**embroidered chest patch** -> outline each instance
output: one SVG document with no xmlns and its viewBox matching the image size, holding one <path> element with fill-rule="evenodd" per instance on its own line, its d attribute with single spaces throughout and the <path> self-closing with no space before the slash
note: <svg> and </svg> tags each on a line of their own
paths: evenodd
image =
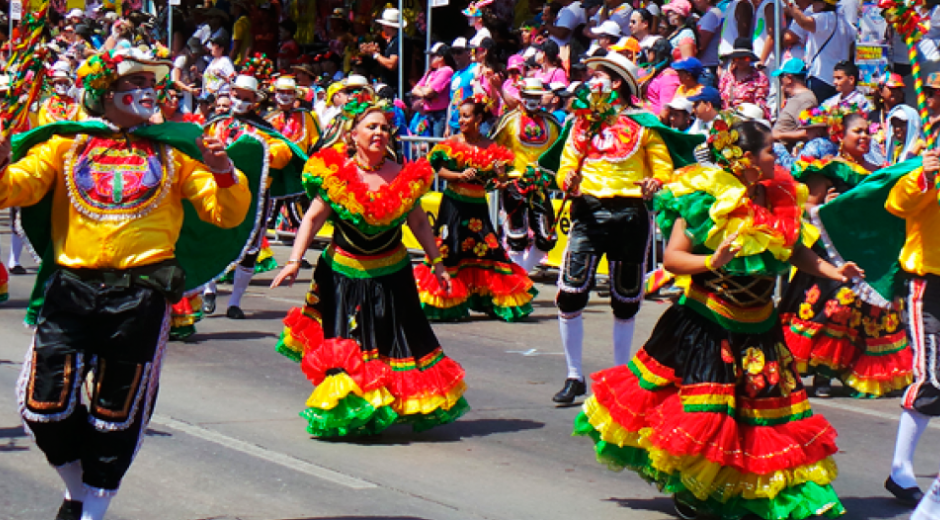
<svg viewBox="0 0 940 520">
<path fill-rule="evenodd" d="M 168 189 L 170 172 L 163 168 L 160 148 L 147 141 L 130 142 L 100 137 L 92 137 L 83 142 L 77 141 L 66 176 L 69 194 L 72 204 L 82 213 L 90 217 L 105 220 L 123 220 L 140 217 L 149 212 L 161 201 Z"/>
<path fill-rule="evenodd" d="M 605 125 L 599 132 L 592 134 L 582 126 L 577 130 L 579 148 L 582 152 L 587 147 L 587 161 L 603 160 L 614 162 L 618 162 L 628 159 L 634 155 L 638 149 L 643 135 L 644 128 L 630 118 L 620 117 L 615 125 Z"/>
<path fill-rule="evenodd" d="M 302 141 L 305 137 L 305 131 L 303 117 L 303 113 L 299 112 L 294 112 L 290 114 L 286 114 L 283 112 L 279 112 L 272 119 L 271 123 L 279 132 L 293 142 L 298 143 Z"/>
<path fill-rule="evenodd" d="M 520 118 L 519 122 L 520 126 L 520 131 L 519 136 L 522 143 L 530 145 L 539 145 L 544 144 L 548 141 L 549 133 L 548 124 L 544 118 L 532 118 L 524 114 Z"/>
</svg>

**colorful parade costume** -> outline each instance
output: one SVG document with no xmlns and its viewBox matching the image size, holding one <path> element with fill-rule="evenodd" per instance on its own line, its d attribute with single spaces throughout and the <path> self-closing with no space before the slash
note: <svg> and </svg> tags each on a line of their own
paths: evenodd
<svg viewBox="0 0 940 520">
<path fill-rule="evenodd" d="M 469 408 L 462 395 L 465 388 L 463 368 L 445 355 L 421 309 L 407 249 L 402 245 L 402 224 L 430 185 L 434 174 L 426 160 L 407 164 L 390 184 L 372 192 L 360 178 L 355 162 L 336 149 L 326 149 L 312 156 L 305 167 L 304 181 L 311 199 L 319 197 L 331 207 L 335 236 L 318 263 L 304 307 L 292 309 L 285 321 L 286 327 L 277 346 L 278 352 L 300 363 L 304 372 L 316 387 L 302 415 L 308 422 L 307 432 L 324 437 L 379 433 L 393 423 L 409 423 L 418 431 L 457 420 Z"/>
<path fill-rule="evenodd" d="M 65 120 L 76 120 L 79 112 L 79 105 L 74 99 L 66 95 L 53 94 L 41 104 L 39 113 L 37 117 L 37 126 Z"/>
<path fill-rule="evenodd" d="M 830 484 L 838 472 L 831 456 L 836 453 L 835 430 L 823 417 L 814 415 L 785 343 L 772 299 L 776 276 L 787 271 L 787 261 L 800 237 L 802 205 L 807 197 L 806 187 L 787 180 L 763 181 L 769 209 L 749 201 L 746 188 L 737 177 L 715 166 L 693 165 L 656 197 L 660 226 L 668 237 L 678 218 L 685 219 L 694 254 L 711 254 L 731 232 L 740 232 L 736 243 L 743 248 L 736 258 L 722 268 L 686 277 L 684 296 L 661 317 L 649 340 L 629 364 L 594 373 L 594 396 L 588 399 L 575 423 L 575 433 L 593 438 L 598 459 L 613 468 L 629 468 L 700 513 L 736 520 L 752 513 L 766 519 L 806 518 L 815 515 L 838 516 L 844 510 Z"/>
<path fill-rule="evenodd" d="M 497 162 L 512 164 L 513 154 L 495 143 L 486 148 L 479 148 L 454 138 L 436 145 L 430 152 L 429 159 L 433 168 L 461 172 L 469 168 L 477 169 L 477 178 L 470 182 L 450 181 L 443 194 L 435 229 L 444 265 L 451 277 L 451 289 L 448 293 L 442 290 L 427 259 L 414 269 L 422 305 L 428 318 L 435 320 L 453 320 L 467 318 L 470 311 L 490 313 L 505 321 L 518 321 L 532 313 L 531 302 L 537 292 L 526 272 L 518 265 L 511 261 L 499 241 L 493 225 L 489 218 L 486 194 L 486 181 L 494 177 L 494 167 Z"/>
<path fill-rule="evenodd" d="M 780 312 L 787 344 L 794 356 L 801 374 L 816 373 L 828 378 L 839 378 L 860 397 L 880 397 L 889 392 L 905 388 L 911 381 L 911 354 L 906 332 L 900 317 L 901 301 L 883 302 L 878 306 L 859 296 L 858 290 L 867 295 L 871 291 L 864 282 L 839 282 L 796 272 L 780 304 Z M 797 161 L 794 166 L 794 177 L 802 182 L 813 175 L 820 175 L 828 179 L 837 193 L 844 194 L 870 174 L 864 167 L 844 158 L 831 160 Z M 808 216 L 811 223 L 822 231 L 821 238 L 812 248 L 821 258 L 838 265 L 845 261 L 833 247 L 816 211 L 811 211 Z"/>
</svg>

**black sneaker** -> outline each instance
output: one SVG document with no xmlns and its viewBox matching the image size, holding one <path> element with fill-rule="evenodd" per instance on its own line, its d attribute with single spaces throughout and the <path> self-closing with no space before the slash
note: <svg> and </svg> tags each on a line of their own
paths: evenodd
<svg viewBox="0 0 940 520">
<path fill-rule="evenodd" d="M 693 520 L 698 517 L 698 513 L 694 507 L 684 503 L 675 495 L 673 495 L 674 507 L 677 516 L 683 520 Z"/>
<path fill-rule="evenodd" d="M 230 306 L 227 310 L 226 315 L 229 319 L 242 320 L 247 319 L 244 313 L 239 307 L 235 306 Z"/>
<path fill-rule="evenodd" d="M 893 479 L 890 475 L 885 482 L 884 487 L 895 496 L 897 501 L 907 506 L 916 507 L 924 496 L 924 495 L 920 488 L 916 486 L 908 488 L 903 488 L 893 480 Z"/>
<path fill-rule="evenodd" d="M 20 265 L 16 265 L 16 266 L 11 267 L 9 272 L 14 275 L 26 275 L 27 271 L 24 267 Z"/>
<path fill-rule="evenodd" d="M 202 309 L 205 314 L 210 315 L 214 313 L 216 309 L 216 293 L 205 293 L 203 296 L 203 304 Z"/>
<path fill-rule="evenodd" d="M 80 520 L 83 510 L 83 505 L 81 501 L 64 500 L 57 513 L 55 520 Z"/>
<path fill-rule="evenodd" d="M 813 381 L 814 395 L 819 398 L 828 398 L 832 396 L 831 379 L 817 374 L 814 376 Z"/>
<path fill-rule="evenodd" d="M 553 396 L 553 400 L 555 403 L 570 404 L 574 401 L 576 397 L 581 396 L 586 394 L 586 386 L 584 381 L 576 379 L 570 378 L 566 380 L 563 389 Z"/>
</svg>

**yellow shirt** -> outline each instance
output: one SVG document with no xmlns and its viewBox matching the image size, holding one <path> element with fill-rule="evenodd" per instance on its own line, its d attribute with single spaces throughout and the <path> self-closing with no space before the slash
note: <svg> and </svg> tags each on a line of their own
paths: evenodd
<svg viewBox="0 0 940 520">
<path fill-rule="evenodd" d="M 287 166 L 293 157 L 293 152 L 288 144 L 281 139 L 269 135 L 262 131 L 257 130 L 252 126 L 244 123 L 234 118 L 229 117 L 212 123 L 204 132 L 219 138 L 227 147 L 239 139 L 241 135 L 246 133 L 262 141 L 268 151 L 268 169 L 282 169 Z M 272 182 L 272 177 L 268 176 L 265 188 L 269 188 Z"/>
<path fill-rule="evenodd" d="M 938 205 L 938 193 L 935 186 L 931 186 L 926 192 L 922 192 L 918 185 L 918 180 L 923 170 L 919 168 L 901 178 L 891 190 L 885 206 L 888 212 L 906 220 L 906 240 L 899 259 L 904 270 L 911 273 L 922 276 L 926 274 L 940 275 L 940 212 L 940 205 Z"/>
<path fill-rule="evenodd" d="M 251 22 L 248 16 L 243 15 L 237 20 L 233 26 L 233 44 L 238 44 L 234 61 L 235 64 L 242 64 L 248 58 L 248 54 L 253 42 L 253 38 L 251 30 Z"/>
<path fill-rule="evenodd" d="M 561 126 L 555 118 L 546 112 L 542 111 L 534 118 L 527 117 L 521 110 L 517 109 L 503 116 L 498 123 L 496 129 L 493 133 L 493 138 L 496 143 L 513 151 L 515 155 L 514 168 L 508 175 L 516 178 L 521 176 L 529 166 L 537 167 L 540 156 L 550 148 L 560 136 Z"/>
<path fill-rule="evenodd" d="M 674 168 L 668 149 L 657 131 L 643 127 L 625 115 L 621 115 L 615 124 L 603 127 L 599 133 L 592 134 L 587 127 L 588 123 L 582 120 L 577 121 L 571 131 L 562 153 L 561 163 L 556 178 L 558 185 L 563 186 L 568 173 L 580 169 L 582 177 L 580 188 L 582 193 L 600 198 L 621 197 L 642 197 L 642 190 L 635 183 L 643 179 L 653 177 L 666 184 L 671 180 Z"/>
<path fill-rule="evenodd" d="M 252 197 L 247 180 L 242 173 L 236 171 L 237 183 L 227 188 L 220 188 L 205 165 L 169 147 L 147 140 L 131 138 L 131 147 L 127 147 L 123 136 L 64 136 L 58 135 L 30 150 L 26 156 L 8 167 L 0 177 L 0 208 L 36 205 L 51 189 L 53 193 L 52 230 L 55 257 L 58 264 L 76 268 L 108 268 L 121 269 L 144 266 L 173 258 L 183 219 L 182 198 L 190 201 L 201 219 L 222 228 L 234 228 L 245 219 Z"/>
<path fill-rule="evenodd" d="M 276 110 L 265 118 L 276 130 L 289 139 L 307 154 L 320 139 L 319 121 L 315 112 L 300 110 L 291 111 L 288 116 L 282 110 Z"/>
</svg>

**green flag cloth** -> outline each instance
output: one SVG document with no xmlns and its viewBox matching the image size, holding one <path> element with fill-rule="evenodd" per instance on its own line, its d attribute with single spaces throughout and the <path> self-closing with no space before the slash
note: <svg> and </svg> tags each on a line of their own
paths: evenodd
<svg viewBox="0 0 940 520">
<path fill-rule="evenodd" d="M 882 169 L 867 176 L 856 186 L 818 209 L 819 219 L 823 226 L 821 239 L 831 254 L 835 254 L 838 260 L 853 261 L 865 271 L 867 287 L 863 287 L 859 295 L 868 302 L 884 306 L 894 299 L 903 280 L 899 256 L 906 240 L 905 220 L 886 211 L 885 206 L 889 193 L 900 178 L 922 165 L 920 157 Z"/>
<path fill-rule="evenodd" d="M 192 290 L 206 283 L 222 273 L 233 263 L 240 259 L 256 224 L 260 218 L 259 194 L 264 181 L 265 147 L 258 139 L 245 135 L 226 149 L 236 167 L 246 176 L 253 196 L 247 216 L 240 226 L 230 229 L 222 229 L 200 219 L 195 209 L 188 200 L 183 199 L 184 218 L 179 238 L 175 247 L 175 254 L 186 273 L 186 291 Z M 26 319 L 27 324 L 34 324 L 39 311 L 42 307 L 46 281 L 56 270 L 51 230 L 53 194 L 51 190 L 38 204 L 22 208 L 22 228 L 34 252 L 42 256 L 42 262 L 31 297 Z M 101 121 L 52 123 L 13 137 L 12 161 L 16 161 L 24 157 L 31 148 L 48 140 L 55 134 L 109 134 L 114 131 Z M 202 155 L 196 143 L 203 130 L 191 123 L 165 123 L 160 125 L 149 125 L 134 130 L 131 135 L 152 140 L 171 147 L 201 162 Z"/>
</svg>

